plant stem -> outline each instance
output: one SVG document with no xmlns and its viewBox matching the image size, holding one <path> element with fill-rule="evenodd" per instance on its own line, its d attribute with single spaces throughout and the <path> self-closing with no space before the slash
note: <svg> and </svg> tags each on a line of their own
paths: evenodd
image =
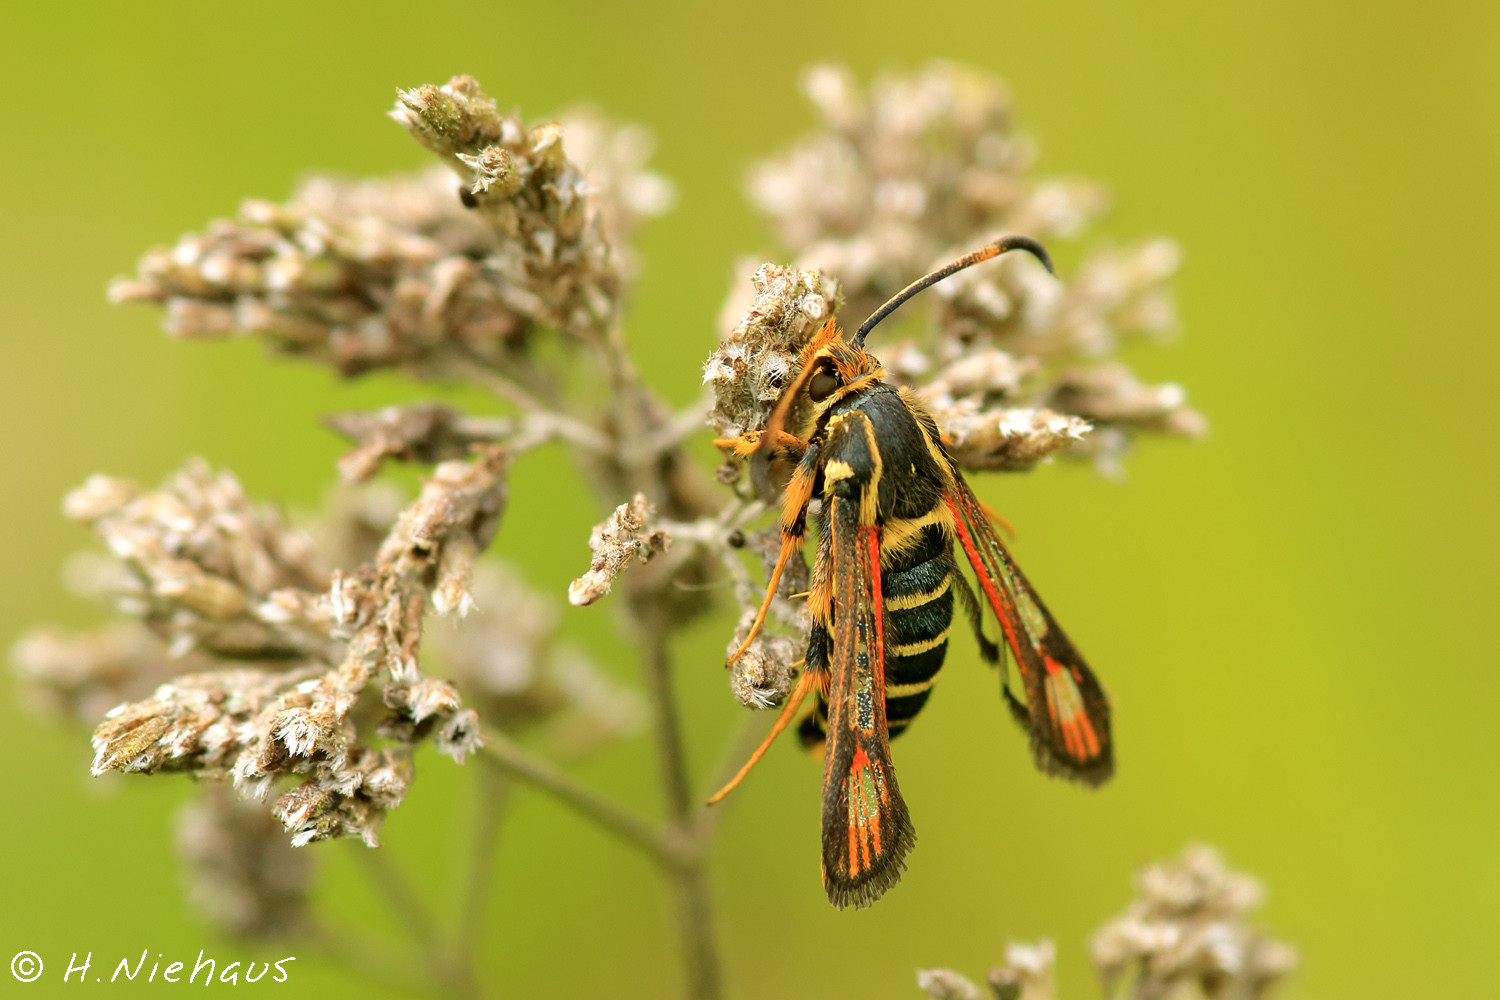
<svg viewBox="0 0 1500 1000">
<path fill-rule="evenodd" d="M 622 808 L 575 781 L 553 765 L 530 754 L 498 731 L 487 728 L 481 752 L 509 773 L 539 788 L 620 838 L 642 849 L 665 869 L 679 868 L 683 862 L 683 852 L 676 838 L 665 836 Z"/>
<path fill-rule="evenodd" d="M 389 988 L 405 989 L 413 993 L 424 993 L 431 990 L 432 984 L 405 962 L 393 955 L 389 946 L 361 940 L 353 940 L 320 923 L 313 922 L 304 927 L 302 937 L 320 951 L 324 958 L 344 968 L 349 974 Z"/>
<path fill-rule="evenodd" d="M 383 895 L 393 916 L 404 928 L 415 944 L 426 953 L 431 953 L 436 948 L 438 939 L 437 931 L 424 903 L 402 871 L 395 866 L 387 850 L 362 848 L 357 853 L 364 863 L 373 883 Z"/>
<path fill-rule="evenodd" d="M 475 977 L 467 973 L 442 946 L 437 927 L 424 903 L 406 875 L 394 865 L 387 851 L 378 849 L 362 849 L 359 853 L 373 882 L 383 895 L 392 913 L 405 928 L 418 950 L 422 962 L 435 982 L 451 995 L 468 1000 L 482 996 L 482 991 Z"/>
<path fill-rule="evenodd" d="M 512 403 L 528 415 L 535 426 L 546 424 L 557 436 L 590 453 L 606 452 L 611 446 L 611 441 L 597 430 L 565 413 L 550 408 L 514 381 L 490 367 L 466 358 L 450 360 L 449 368 L 453 377 L 460 381 L 469 380 L 479 384 L 499 397 Z"/>
<path fill-rule="evenodd" d="M 659 775 L 666 803 L 669 828 L 687 848 L 680 865 L 665 872 L 672 885 L 687 980 L 686 995 L 693 1000 L 716 1000 L 723 995 L 707 875 L 705 838 L 699 836 L 696 820 L 697 807 L 692 798 L 678 708 L 671 684 L 672 674 L 665 623 L 644 621 L 640 637 L 645 656 L 646 687 L 655 709 Z"/>
<path fill-rule="evenodd" d="M 512 785 L 509 774 L 491 757 L 478 755 L 474 761 L 477 768 L 474 841 L 458 910 L 459 921 L 456 932 L 456 950 L 459 968 L 465 977 L 478 984 L 477 958 L 483 940 L 496 845 Z"/>
</svg>

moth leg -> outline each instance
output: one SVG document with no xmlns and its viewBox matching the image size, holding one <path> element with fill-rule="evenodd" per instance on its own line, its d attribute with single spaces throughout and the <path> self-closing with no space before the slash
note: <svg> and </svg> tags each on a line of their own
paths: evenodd
<svg viewBox="0 0 1500 1000">
<path fill-rule="evenodd" d="M 750 757 L 747 762 L 726 785 L 708 799 L 707 805 L 716 804 L 737 787 L 753 767 L 764 755 L 774 740 L 789 724 L 817 681 L 816 671 L 804 669 L 792 691 L 788 695 L 776 719 L 767 735 Z"/>
<path fill-rule="evenodd" d="M 748 458 L 758 450 L 765 432 L 756 430 L 747 432 L 735 438 L 718 438 L 713 441 L 714 447 L 728 455 L 738 458 Z M 809 444 L 789 432 L 777 431 L 768 447 L 774 451 L 788 453 L 791 457 L 800 460 Z"/>
<path fill-rule="evenodd" d="M 745 652 L 758 634 L 776 594 L 785 566 L 791 555 L 800 545 L 805 534 L 807 510 L 810 503 L 817 472 L 819 448 L 814 444 L 808 446 L 789 482 L 784 495 L 781 519 L 782 544 L 778 558 L 770 574 L 763 600 L 749 631 L 741 644 L 728 658 L 727 662 L 730 666 Z"/>
</svg>

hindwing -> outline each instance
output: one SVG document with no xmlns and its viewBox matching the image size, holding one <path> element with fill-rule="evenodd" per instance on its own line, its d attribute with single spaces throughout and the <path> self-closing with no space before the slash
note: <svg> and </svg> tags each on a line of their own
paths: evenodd
<svg viewBox="0 0 1500 1000">
<path fill-rule="evenodd" d="M 1024 709 L 1005 691 L 1017 715 L 1029 728 L 1038 765 L 1044 770 L 1091 784 L 1100 784 L 1113 773 L 1109 704 L 1102 686 L 1015 563 L 971 489 L 956 472 L 946 501 L 953 512 L 955 533 L 975 573 L 983 595 L 999 621 L 1006 644 L 1019 670 L 1027 699 Z"/>
</svg>

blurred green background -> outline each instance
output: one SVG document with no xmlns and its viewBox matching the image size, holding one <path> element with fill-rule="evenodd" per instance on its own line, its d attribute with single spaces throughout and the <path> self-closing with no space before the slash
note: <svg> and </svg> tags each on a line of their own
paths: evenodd
<svg viewBox="0 0 1500 1000">
<path fill-rule="evenodd" d="M 1500 218 L 1500 7 L 1478 3 L 1005 3 L 811 5 L 775 0 L 730 6 L 550 3 L 8 5 L 0 55 L 7 124 L 0 170 L 0 338 L 1 640 L 40 620 L 86 625 L 100 614 L 64 594 L 58 570 L 87 537 L 58 514 L 60 495 L 97 469 L 154 483 L 190 452 L 236 470 L 252 494 L 315 506 L 341 447 L 315 424 L 320 413 L 413 396 L 394 378 L 344 384 L 314 367 L 263 359 L 254 345 L 180 345 L 164 338 L 153 309 L 112 310 L 102 288 L 146 250 L 258 196 L 281 198 L 307 169 L 373 174 L 427 165 L 427 156 L 384 116 L 395 89 L 467 72 L 534 120 L 581 100 L 655 130 L 658 168 L 678 184 L 678 208 L 643 231 L 644 276 L 630 329 L 644 369 L 676 404 L 694 398 L 734 256 L 771 245 L 740 193 L 744 169 L 810 126 L 797 75 L 811 61 L 845 60 L 861 75 L 951 57 L 1002 75 L 1042 150 L 1041 169 L 1104 180 L 1117 195 L 1105 236 L 1173 235 L 1183 246 L 1181 342 L 1133 356 L 1145 377 L 1182 382 L 1214 427 L 1203 444 L 1147 442 L 1119 484 L 1069 466 L 979 485 L 1021 530 L 1017 554 L 1113 692 L 1121 771 L 1097 794 L 1040 778 L 965 641 L 918 730 L 898 745 L 902 782 L 923 837 L 904 882 L 872 911 L 835 913 L 817 884 L 817 767 L 787 747 L 774 754 L 727 814 L 714 865 L 722 947 L 733 996 L 914 997 L 913 969 L 944 964 L 981 976 L 1011 939 L 1055 938 L 1064 997 L 1094 996 L 1085 939 L 1127 901 L 1136 867 L 1201 838 L 1270 886 L 1262 923 L 1304 952 L 1289 998 L 1492 996 L 1500 918 L 1492 707 L 1500 694 L 1490 607 L 1497 592 L 1495 238 Z M 272 957 L 299 951 L 218 943 L 183 906 L 169 830 L 185 781 L 93 781 L 85 735 L 35 719 L 0 697 L 0 759 L 5 761 L 0 959 L 30 948 L 50 964 L 25 996 L 51 996 L 70 952 Z M 520 796 L 502 838 L 484 973 L 502 996 L 672 996 L 680 978 L 666 904 L 646 863 L 545 799 Z M 583 565 L 592 511 L 555 457 L 524 464 L 497 548 L 557 595 Z M 460 877 L 469 774 L 428 754 L 414 793 L 386 825 L 385 840 L 440 905 Z M 730 621 L 724 615 L 682 644 L 679 684 L 699 777 L 738 718 L 718 665 Z M 364 885 L 353 844 L 323 845 L 322 904 L 394 936 Z M 643 737 L 579 770 L 644 810 L 656 809 L 650 742 Z M 607 608 L 567 611 L 566 624 L 626 678 L 635 668 L 611 648 Z M 281 992 L 351 991 L 354 981 L 307 954 Z"/>
</svg>

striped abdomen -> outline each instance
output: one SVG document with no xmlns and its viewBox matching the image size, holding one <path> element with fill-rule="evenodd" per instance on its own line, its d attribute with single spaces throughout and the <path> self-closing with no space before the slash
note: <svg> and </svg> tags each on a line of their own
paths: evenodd
<svg viewBox="0 0 1500 1000">
<path fill-rule="evenodd" d="M 883 619 L 887 723 L 891 737 L 900 734 L 924 706 L 943 663 L 955 603 L 951 584 L 954 567 L 949 544 L 937 523 L 923 527 L 921 540 L 902 560 L 882 570 Z"/>
<path fill-rule="evenodd" d="M 891 738 L 899 735 L 923 708 L 943 663 L 954 606 L 953 579 L 955 568 L 950 547 L 940 524 L 933 523 L 922 526 L 919 540 L 882 568 L 881 579 L 887 725 Z M 799 731 L 804 744 L 820 744 L 826 736 L 827 705 L 820 695 L 815 712 L 804 720 Z M 812 643 L 827 643 L 826 632 L 815 626 Z M 824 660 L 810 651 L 808 663 Z"/>
</svg>

